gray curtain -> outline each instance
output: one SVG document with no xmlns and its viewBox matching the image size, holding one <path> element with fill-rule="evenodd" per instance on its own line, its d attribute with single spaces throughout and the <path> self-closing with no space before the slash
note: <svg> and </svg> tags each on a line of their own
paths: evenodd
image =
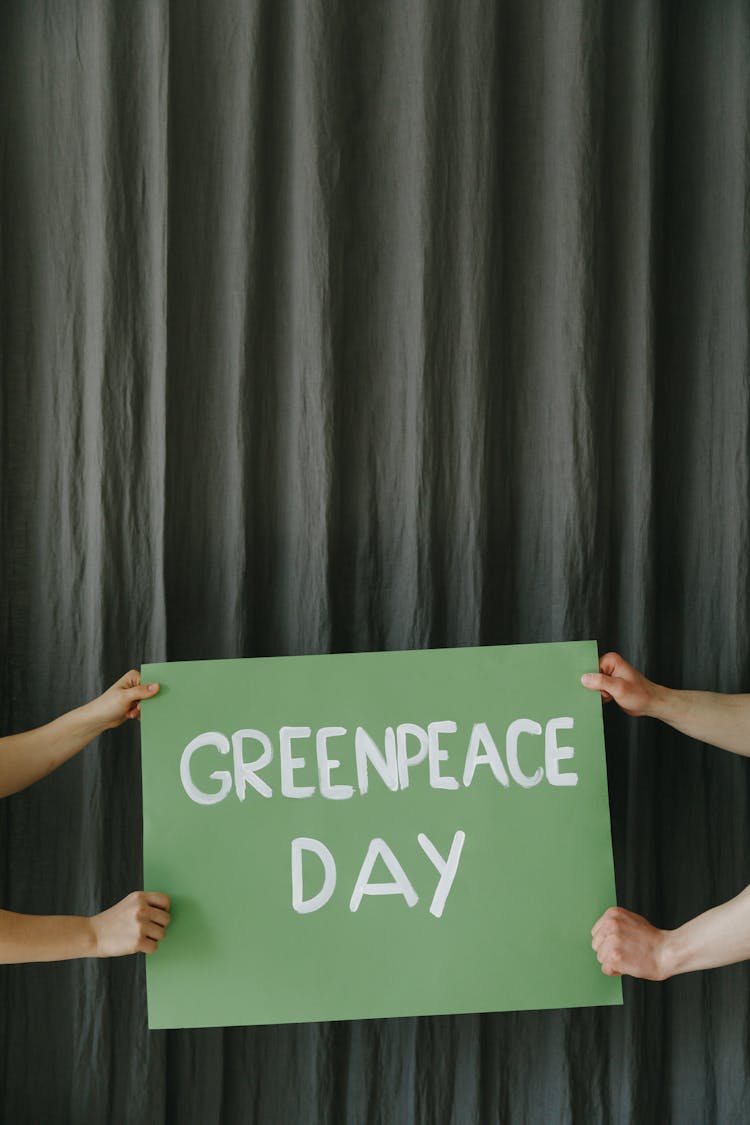
<svg viewBox="0 0 750 1125">
<path fill-rule="evenodd" d="M 750 690 L 749 546 L 750 12 L 746 0 L 308 0 L 5 0 L 0 6 L 0 730 L 24 730 L 84 701 L 140 661 L 598 638 L 663 683 L 728 691 Z M 0 969 L 0 1116 L 5 1123 L 742 1122 L 750 1117 L 750 982 L 745 965 L 687 976 L 659 985 L 626 980 L 624 1008 L 199 1031 L 147 1032 L 143 958 Z M 750 763 L 609 710 L 605 717 L 619 902 L 671 927 L 750 883 Z M 128 723 L 36 787 L 0 803 L 0 904 L 28 912 L 93 913 L 142 883 L 139 733 Z"/>
</svg>

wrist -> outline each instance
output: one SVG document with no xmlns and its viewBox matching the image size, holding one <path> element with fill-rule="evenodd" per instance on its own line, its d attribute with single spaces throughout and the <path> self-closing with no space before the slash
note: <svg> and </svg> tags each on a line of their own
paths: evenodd
<svg viewBox="0 0 750 1125">
<path fill-rule="evenodd" d="M 669 721 L 668 717 L 673 706 L 674 690 L 649 681 L 649 702 L 643 714 L 649 717 L 664 721 Z"/>
<path fill-rule="evenodd" d="M 688 953 L 685 936 L 682 927 L 672 930 L 661 931 L 662 938 L 657 955 L 657 962 L 660 974 L 658 979 L 665 980 L 685 971 L 688 959 Z"/>
<path fill-rule="evenodd" d="M 90 951 L 88 956 L 99 958 L 105 955 L 103 951 L 103 946 L 99 915 L 95 915 L 85 919 L 87 926 L 87 934 L 86 938 Z"/>
<path fill-rule="evenodd" d="M 93 925 L 93 919 L 85 916 L 68 916 L 53 918 L 54 923 L 62 927 L 60 932 L 64 937 L 64 946 L 55 957 L 49 959 L 90 958 L 99 956 L 97 937 Z"/>
<path fill-rule="evenodd" d="M 82 731 L 88 742 L 102 734 L 105 730 L 109 729 L 110 725 L 99 713 L 96 705 L 98 701 L 94 700 L 81 706 L 74 712 L 80 723 Z"/>
</svg>

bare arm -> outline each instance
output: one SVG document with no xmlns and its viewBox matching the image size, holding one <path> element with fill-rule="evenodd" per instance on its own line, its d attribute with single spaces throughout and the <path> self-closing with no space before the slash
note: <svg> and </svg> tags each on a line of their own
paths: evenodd
<svg viewBox="0 0 750 1125">
<path fill-rule="evenodd" d="M 119 725 L 127 719 L 139 718 L 141 700 L 157 693 L 158 684 L 140 685 L 140 672 L 131 670 L 98 698 L 34 730 L 0 738 L 0 798 L 20 791 L 48 774 L 69 759 L 105 730 Z"/>
<path fill-rule="evenodd" d="M 692 738 L 744 756 L 750 756 L 750 694 L 725 694 L 696 691 L 681 691 L 661 687 L 651 714 Z"/>
<path fill-rule="evenodd" d="M 734 963 L 750 958 L 750 886 L 734 898 L 697 916 L 673 931 L 658 929 L 640 915 L 619 907 L 609 908 L 595 924 L 592 931 L 592 945 L 606 975 L 627 975 L 660 981 L 676 974 Z M 616 653 L 608 653 L 600 659 L 600 672 L 582 676 L 584 686 L 600 691 L 604 702 L 614 699 L 625 712 L 634 716 L 647 715 L 661 720 L 690 737 L 739 754 L 750 756 L 750 695 L 734 695 L 669 689 L 651 682 Z"/>
<path fill-rule="evenodd" d="M 0 910 L 0 964 L 64 960 L 73 958 L 117 956 L 137 952 L 149 953 L 156 950 L 169 922 L 169 897 L 159 893 L 133 892 L 120 902 L 93 917 L 29 915 Z M 22 790 L 62 764 L 105 730 L 140 716 L 140 700 L 157 694 L 158 684 L 141 685 L 139 671 L 131 670 L 98 698 L 35 730 L 0 738 L 0 797 Z"/>
<path fill-rule="evenodd" d="M 676 690 L 657 685 L 641 674 L 616 653 L 608 653 L 600 659 L 600 672 L 582 676 L 584 686 L 600 692 L 605 703 L 613 698 L 625 712 L 634 716 L 645 715 L 659 719 L 692 738 L 741 755 L 750 756 L 750 695 Z"/>
<path fill-rule="evenodd" d="M 134 892 L 111 908 L 93 917 L 27 915 L 0 910 L 0 964 L 54 961 L 85 957 L 101 957 L 118 956 L 138 952 L 150 953 L 156 950 L 170 920 L 168 895 L 151 892 Z"/>
<path fill-rule="evenodd" d="M 654 980 L 663 980 L 677 974 L 731 964 L 750 958 L 750 886 L 734 898 L 701 914 L 672 931 L 658 929 L 641 916 L 619 907 L 609 908 L 592 929 L 592 945 L 606 975 L 628 975 Z"/>
</svg>

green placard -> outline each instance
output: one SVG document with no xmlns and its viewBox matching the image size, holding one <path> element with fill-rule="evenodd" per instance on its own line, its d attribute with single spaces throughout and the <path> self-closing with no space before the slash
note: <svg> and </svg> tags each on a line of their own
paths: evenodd
<svg viewBox="0 0 750 1125">
<path fill-rule="evenodd" d="M 595 642 L 553 644 L 152 664 L 142 666 L 142 680 L 161 683 L 160 695 L 142 704 L 144 839 L 144 887 L 172 895 L 172 920 L 167 938 L 146 961 L 150 1028 L 238 1025 L 622 1003 L 620 980 L 603 976 L 590 944 L 590 928 L 615 897 L 600 697 L 580 685 L 581 674 L 599 667 Z"/>
</svg>

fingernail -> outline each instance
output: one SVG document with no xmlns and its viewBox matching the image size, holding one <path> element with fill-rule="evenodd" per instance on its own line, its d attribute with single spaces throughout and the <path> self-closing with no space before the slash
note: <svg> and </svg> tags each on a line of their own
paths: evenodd
<svg viewBox="0 0 750 1125">
<path fill-rule="evenodd" d="M 592 674 L 587 673 L 581 676 L 581 682 L 585 685 L 590 684 L 593 678 Z"/>
<path fill-rule="evenodd" d="M 152 684 L 149 684 L 147 689 L 149 692 L 153 692 L 157 689 L 158 685 L 154 683 L 150 683 Z"/>
</svg>

